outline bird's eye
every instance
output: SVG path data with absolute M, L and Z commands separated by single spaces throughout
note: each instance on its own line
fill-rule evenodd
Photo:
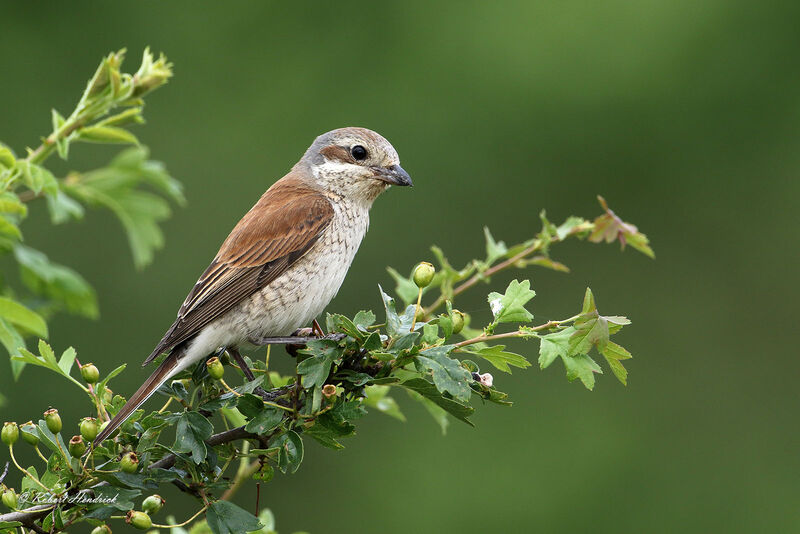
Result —
M 355 160 L 359 161 L 364 160 L 367 156 L 367 150 L 363 146 L 359 145 L 354 145 L 351 150 L 351 154 Z

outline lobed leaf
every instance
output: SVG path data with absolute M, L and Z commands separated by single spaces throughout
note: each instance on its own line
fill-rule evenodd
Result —
M 494 317 L 494 324 L 513 322 L 529 322 L 533 319 L 533 315 L 524 308 L 525 304 L 535 296 L 535 291 L 530 289 L 530 280 L 525 280 L 521 283 L 516 279 L 511 282 L 503 295 L 496 292 L 489 293 L 488 301 Z

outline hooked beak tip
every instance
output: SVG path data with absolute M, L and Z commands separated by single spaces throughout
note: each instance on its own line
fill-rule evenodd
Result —
M 393 165 L 384 169 L 383 168 L 382 178 L 388 183 L 393 185 L 413 187 L 413 183 L 409 174 L 399 165 Z

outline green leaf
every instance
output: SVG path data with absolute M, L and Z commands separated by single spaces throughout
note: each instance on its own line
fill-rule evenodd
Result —
M 577 231 L 579 231 L 587 225 L 585 219 L 579 217 L 571 216 L 556 229 L 556 234 L 559 240 L 563 240 L 571 234 Z
M 50 213 L 51 220 L 53 224 L 60 224 L 68 221 L 72 219 L 78 220 L 83 218 L 84 214 L 84 208 L 75 200 L 70 196 L 61 190 L 52 195 L 46 197 L 48 209 Z
M 475 411 L 472 407 L 442 396 L 434 385 L 427 381 L 421 378 L 413 378 L 403 382 L 399 385 L 418 394 L 422 397 L 430 401 L 457 419 L 473 426 L 473 423 L 467 418 Z
M 57 150 L 60 158 L 66 160 L 68 157 L 68 153 L 70 140 L 70 136 L 57 136 L 56 143 Z M 65 120 L 58 111 L 53 108 L 51 111 L 52 125 L 53 132 L 59 132 L 64 124 Z
M 207 455 L 207 447 L 204 440 L 209 439 L 213 431 L 213 426 L 205 417 L 198 413 L 193 411 L 186 411 L 181 414 L 176 427 L 176 439 L 173 449 L 178 452 L 182 452 L 191 453 L 193 461 L 197 464 L 203 463 Z
M 511 372 L 509 365 L 520 368 L 526 368 L 531 366 L 530 362 L 522 356 L 517 354 L 505 351 L 505 345 L 498 345 L 494 346 L 486 347 L 476 350 L 472 350 L 468 347 L 463 351 L 477 355 L 490 362 L 493 366 L 499 370 L 509 373 Z
M 206 521 L 208 525 L 215 534 L 240 534 L 246 532 L 260 529 L 262 525 L 258 518 L 229 501 L 220 500 L 210 504 L 206 512 Z
M 471 393 L 470 384 L 472 380 L 471 374 L 455 360 L 447 355 L 454 349 L 453 344 L 429 348 L 421 352 L 416 358 L 423 366 L 430 370 L 435 385 L 440 392 L 446 392 L 450 394 L 456 399 L 464 402 L 468 401 Z
M 179 203 L 184 201 L 179 182 L 172 179 L 158 162 L 146 161 L 147 151 L 143 147 L 124 151 L 115 158 L 108 167 L 84 173 L 81 180 L 76 184 L 65 186 L 65 191 L 84 202 L 109 209 L 115 214 L 125 228 L 136 266 L 140 269 L 152 260 L 154 251 L 163 246 L 163 235 L 157 224 L 168 217 L 170 213 L 169 205 L 163 198 L 136 188 L 142 184 L 149 184 Z
M 338 314 L 328 314 L 326 323 L 327 323 L 329 329 L 337 332 L 344 333 L 360 342 L 366 335 L 357 327 L 355 323 L 345 316 Z
M 58 190 L 58 182 L 50 171 L 43 167 L 25 160 L 18 160 L 17 165 L 22 174 L 22 180 L 24 184 L 36 194 L 43 192 L 49 195 L 56 194 Z
M 25 365 L 23 361 L 16 360 L 12 357 L 21 355 L 20 349 L 25 349 L 25 341 L 19 332 L 7 321 L 0 319 L 0 341 L 12 358 L 11 361 L 12 373 L 16 381 L 18 379 Z
M 4 297 L 0 297 L 0 317 L 12 324 L 21 327 L 35 335 L 45 338 L 48 337 L 48 333 L 47 324 L 41 316 L 19 303 L 11 299 Z
M 72 347 L 70 347 L 62 353 L 57 365 L 65 375 L 69 375 L 70 372 L 77 356 L 76 350 Z
M 594 298 L 593 293 L 590 288 L 587 287 L 584 298 L 582 307 L 581 314 L 586 314 L 592 311 L 596 311 L 596 306 Z
M 312 355 L 297 365 L 297 373 L 303 376 L 303 386 L 306 388 L 321 387 L 325 382 L 330 373 L 331 366 L 333 361 L 340 356 L 340 349 L 337 342 L 330 339 L 318 339 L 307 342 L 307 348 L 300 353 Z
M 135 135 L 122 128 L 111 126 L 92 126 L 79 129 L 79 134 L 77 138 L 82 141 L 99 143 L 130 144 L 139 144 L 138 140 Z
M 181 183 L 170 176 L 162 162 L 148 159 L 149 155 L 149 148 L 142 146 L 125 149 L 121 152 L 111 161 L 110 165 L 117 172 L 133 178 L 137 181 L 148 184 L 175 202 L 179 205 L 185 204 L 185 198 L 183 194 L 183 187 Z
M 266 434 L 278 426 L 282 422 L 285 411 L 271 406 L 263 406 L 263 409 L 248 422 L 245 428 L 247 431 L 256 434 L 262 435 Z
M 289 431 L 277 437 L 273 446 L 279 447 L 278 466 L 283 473 L 293 473 L 297 471 L 303 459 L 304 453 L 303 441 L 295 431 Z
M 109 381 L 121 373 L 126 368 L 127 364 L 122 364 L 116 368 L 112 371 L 97 384 L 96 389 L 97 394 L 102 396 Z
M 12 151 L 7 147 L 1 144 L 0 145 L 0 169 L 5 168 L 10 169 L 16 166 L 16 160 Z
M 538 362 L 541 369 L 545 369 L 558 357 L 567 357 L 569 354 L 569 340 L 575 332 L 575 328 L 570 326 L 560 331 L 540 336 L 540 349 Z
M 586 354 L 577 354 L 579 355 L 563 357 L 562 359 L 566 368 L 568 380 L 572 381 L 578 377 L 587 389 L 592 390 L 595 384 L 594 373 L 598 373 L 602 374 L 602 370 L 596 362 Z
M 376 318 L 375 314 L 371 311 L 364 311 L 362 310 L 357 313 L 353 320 L 356 326 L 362 329 L 366 330 L 367 328 L 375 323 Z
M 525 304 L 535 296 L 535 291 L 530 289 L 530 280 L 525 280 L 521 283 L 516 279 L 511 282 L 503 295 L 496 292 L 489 293 L 488 299 L 494 318 L 494 324 L 513 322 L 530 322 L 534 316 L 525 309 Z
M 22 235 L 17 225 L 12 222 L 7 218 L 3 216 L 0 216 L 0 234 L 7 235 L 12 237 L 16 239 L 21 239 Z
M 352 436 L 355 432 L 355 427 L 343 414 L 343 410 L 335 410 L 323 414 L 316 418 L 314 425 L 306 429 L 305 433 L 324 446 L 337 451 L 345 447 L 337 439 Z M 354 418 L 360 417 L 362 413 L 356 413 Z M 359 407 L 363 412 L 363 407 Z
M 387 270 L 396 283 L 395 292 L 404 302 L 405 306 L 416 302 L 419 290 L 411 277 L 407 278 L 399 274 L 396 270 L 391 267 L 387 267 Z
M 21 202 L 16 194 L 9 192 L 0 193 L 0 212 L 18 215 L 23 218 L 28 214 L 27 206 Z
M 631 353 L 619 345 L 609 340 L 602 352 L 613 373 L 623 385 L 627 385 L 627 371 L 620 361 L 632 358 Z
M 555 261 L 550 258 L 543 256 L 536 256 L 529 259 L 520 260 L 521 263 L 525 265 L 534 265 L 539 266 L 553 270 L 561 272 L 570 272 L 570 269 L 565 265 L 559 262 Z
M 568 327 L 560 331 L 541 336 L 539 363 L 541 369 L 548 367 L 557 357 L 561 358 L 566 370 L 567 377 L 570 381 L 579 378 L 586 387 L 591 390 L 594 386 L 594 373 L 603 373 L 600 368 L 587 354 L 575 354 L 572 350 L 572 339 L 577 332 L 574 327 Z
M 607 318 L 599 315 L 595 310 L 587 314 L 581 315 L 575 322 L 575 331 L 569 340 L 570 354 L 588 354 L 590 350 L 593 346 L 597 346 L 599 351 L 603 350 L 609 340 L 609 330 Z
M 386 312 L 386 331 L 390 336 L 395 337 L 407 334 L 410 330 L 414 315 L 414 305 L 409 305 L 401 316 L 398 314 L 395 308 L 395 300 L 383 291 L 382 287 L 379 284 L 379 288 Z
M 508 249 L 503 241 L 497 242 L 494 239 L 488 227 L 484 227 L 484 231 L 486 242 L 486 258 L 485 262 L 487 266 L 493 264 L 498 259 L 504 256 L 508 253 Z
M 51 262 L 45 254 L 23 245 L 17 244 L 14 249 L 14 255 L 20 265 L 20 275 L 24 284 L 33 292 L 51 299 L 71 312 L 95 319 L 98 315 L 98 308 L 96 295 L 94 291 L 84 278 L 72 269 Z

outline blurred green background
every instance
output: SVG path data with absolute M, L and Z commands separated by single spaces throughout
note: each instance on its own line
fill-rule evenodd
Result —
M 574 269 L 570 275 L 541 270 L 496 277 L 492 287 L 503 288 L 513 276 L 530 277 L 538 294 L 531 309 L 541 320 L 574 314 L 586 286 L 591 285 L 603 313 L 628 315 L 635 322 L 618 341 L 633 352 L 627 389 L 606 372 L 592 393 L 565 380 L 561 365 L 494 377 L 516 403 L 510 410 L 489 405 L 477 411 L 475 430 L 453 422 L 446 437 L 408 397 L 397 395 L 410 420 L 404 424 L 373 413 L 339 454 L 310 443 L 302 470 L 262 487 L 262 501 L 275 511 L 281 533 L 302 530 L 320 533 L 637 532 L 800 532 L 797 331 L 798 209 L 800 154 L 800 3 L 716 1 L 642 1 L 322 3 L 234 2 L 4 3 L 0 17 L 0 138 L 20 152 L 50 131 L 50 107 L 68 113 L 103 54 L 128 47 L 128 69 L 135 69 L 144 45 L 166 53 L 175 64 L 176 78 L 150 98 L 138 136 L 186 187 L 189 203 L 164 226 L 168 244 L 146 271 L 135 272 L 122 231 L 109 214 L 92 212 L 83 222 L 52 228 L 41 205 L 23 228 L 28 243 L 84 274 L 98 291 L 102 316 L 98 322 L 59 316 L 51 326 L 54 347 L 76 346 L 80 357 L 108 370 L 125 361 L 132 364 L 113 389 L 130 394 L 149 372 L 137 367 L 173 320 L 180 303 L 234 224 L 266 188 L 292 165 L 318 133 L 349 124 L 375 128 L 394 144 L 416 187 L 389 191 L 372 210 L 372 225 L 343 288 L 329 309 L 344 313 L 381 306 L 375 284 L 393 285 L 383 267 L 390 264 L 405 272 L 439 243 L 457 264 L 483 252 L 482 226 L 510 244 L 539 231 L 538 212 L 545 207 L 551 219 L 599 215 L 596 193 L 650 237 L 658 260 L 612 246 L 572 243 L 557 248 L 554 256 Z M 12 383 L 6 362 L 0 362 L 0 387 L 12 403 L 0 410 L 0 420 L 33 418 L 51 405 L 60 409 L 67 424 L 88 413 L 71 389 L 41 369 L 26 368 L 20 383 Z M 116 150 L 76 145 L 62 171 L 103 165 Z M 181 519 L 195 509 L 190 498 L 170 493 L 167 511 Z M 474 314 L 486 313 L 484 287 L 458 304 Z M 238 502 L 251 510 L 255 497 L 251 487 L 238 494 Z M 535 361 L 537 345 L 512 346 Z

